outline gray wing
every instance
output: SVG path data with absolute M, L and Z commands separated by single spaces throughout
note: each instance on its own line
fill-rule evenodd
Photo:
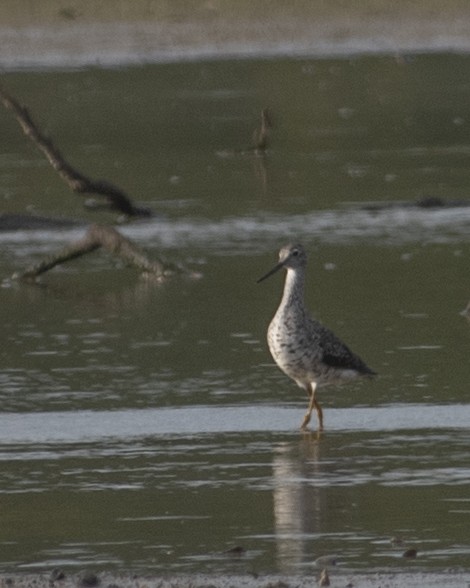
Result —
M 373 375 L 376 373 L 368 367 L 362 359 L 351 351 L 348 346 L 341 341 L 334 333 L 319 323 L 318 328 L 319 337 L 318 344 L 322 352 L 322 359 L 323 363 L 333 368 L 356 371 L 361 374 L 368 375 Z

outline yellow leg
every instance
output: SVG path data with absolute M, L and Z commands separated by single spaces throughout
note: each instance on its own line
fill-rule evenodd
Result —
M 301 430 L 306 430 L 307 427 L 310 421 L 314 407 L 317 413 L 319 425 L 318 429 L 321 431 L 323 430 L 323 412 L 321 407 L 319 403 L 316 398 L 316 384 L 312 382 L 309 386 L 308 390 L 310 397 L 308 408 L 301 425 Z

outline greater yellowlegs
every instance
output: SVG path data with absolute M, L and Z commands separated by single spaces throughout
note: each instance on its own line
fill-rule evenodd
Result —
M 316 391 L 319 386 L 332 383 L 340 383 L 359 376 L 372 376 L 376 374 L 337 337 L 333 332 L 311 317 L 305 305 L 304 298 L 305 275 L 307 260 L 306 252 L 302 246 L 289 244 L 282 248 L 279 253 L 279 263 L 271 270 L 257 281 L 261 282 L 282 268 L 286 268 L 287 273 L 281 302 L 268 328 L 268 343 L 270 351 L 279 368 L 309 394 L 309 406 L 301 425 L 302 431 L 308 427 L 314 407 L 318 416 L 319 430 L 323 430 L 323 415 L 321 407 L 316 397 Z

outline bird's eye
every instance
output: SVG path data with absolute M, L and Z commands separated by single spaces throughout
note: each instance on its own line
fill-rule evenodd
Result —
M 299 252 L 296 248 L 295 250 L 292 251 L 292 255 L 294 256 L 298 256 Z

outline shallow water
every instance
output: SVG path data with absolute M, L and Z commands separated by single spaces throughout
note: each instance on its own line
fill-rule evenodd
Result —
M 30 414 L 2 420 L 2 500 L 5 523 L 21 522 L 3 543 L 4 567 L 47 569 L 56 566 L 123 566 L 161 572 L 217 571 L 226 573 L 313 572 L 318 558 L 334 558 L 340 570 L 431 569 L 463 566 L 470 553 L 467 540 L 468 496 L 468 407 L 423 407 L 329 410 L 329 432 L 320 438 L 286 430 L 298 420 L 295 409 L 207 408 Z M 400 556 L 410 546 L 419 549 L 419 560 L 409 563 Z M 241 557 L 224 552 L 237 545 L 246 550 Z M 420 426 L 414 426 L 410 415 L 421 416 Z M 391 538 L 399 537 L 402 543 L 395 545 Z M 444 445 L 446 460 L 439 453 Z
M 162 572 L 310 572 L 333 557 L 341 570 L 438 570 L 469 567 L 470 557 L 468 352 L 470 325 L 459 313 L 469 300 L 470 208 L 389 207 L 428 196 L 468 202 L 469 57 L 449 55 L 413 56 L 404 61 L 389 56 L 332 60 L 280 60 L 159 65 L 109 71 L 10 73 L 3 81 L 25 103 L 78 168 L 122 185 L 137 201 L 157 211 L 155 218 L 122 226 L 123 233 L 150 251 L 202 273 L 202 279 L 177 278 L 163 285 L 148 283 L 103 253 L 55 269 L 37 286 L 14 283 L 7 277 L 80 236 L 82 229 L 0 233 L 0 316 L 3 337 L 0 378 L 0 569 L 129 568 Z M 280 298 L 281 276 L 258 285 L 255 280 L 274 264 L 279 246 L 292 239 L 303 241 L 310 253 L 308 297 L 310 307 L 380 374 L 378 379 L 320 392 L 327 431 L 320 437 L 297 432 L 307 402 L 303 392 L 277 370 L 266 351 L 265 330 Z M 110 215 L 86 212 L 18 131 L 14 122 L 2 111 L 3 150 L 0 155 L 2 212 L 34 212 L 110 222 Z M 275 123 L 268 152 L 258 157 L 248 150 L 261 107 L 270 107 Z M 418 548 L 416 560 L 401 557 L 408 547 Z M 244 548 L 242 556 L 226 552 L 237 545 Z

